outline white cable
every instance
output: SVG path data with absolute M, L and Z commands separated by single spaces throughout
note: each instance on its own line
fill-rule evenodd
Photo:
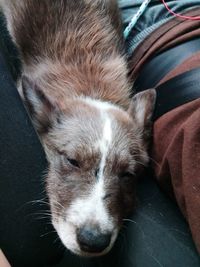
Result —
M 144 0 L 144 1 L 141 5 L 138 11 L 137 12 L 131 20 L 127 27 L 125 28 L 124 33 L 124 38 L 126 39 L 137 22 L 138 20 L 145 11 L 147 7 L 151 0 Z

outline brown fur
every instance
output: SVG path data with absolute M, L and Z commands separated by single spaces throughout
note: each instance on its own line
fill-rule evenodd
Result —
M 13 38 L 20 50 L 24 66 L 24 72 L 31 80 L 33 70 L 42 63 L 48 66 L 42 74 L 36 76 L 41 90 L 48 90 L 53 99 L 57 99 L 58 103 L 63 99 L 82 94 L 88 96 L 113 102 L 127 108 L 129 103 L 129 87 L 127 76 L 126 62 L 124 57 L 123 42 L 121 31 L 121 21 L 117 15 L 118 9 L 115 1 L 69 1 L 60 0 L 50 1 L 46 0 L 40 1 L 39 0 L 15 1 L 8 0 L 6 3 L 11 5 L 12 15 L 9 19 L 12 24 L 12 34 Z M 70 20 L 66 20 L 66 16 L 70 13 Z M 59 89 L 58 94 L 55 90 L 55 84 Z M 106 16 L 107 13 L 113 16 Z
M 111 244 L 101 254 L 105 254 L 112 246 L 124 218 L 133 210 L 135 203 L 135 181 L 142 166 L 148 163 L 147 149 L 150 136 L 151 120 L 155 98 L 154 89 L 139 94 L 130 99 L 130 86 L 127 76 L 127 68 L 118 7 L 116 0 L 0 0 L 3 9 L 6 17 L 10 33 L 19 50 L 23 65 L 20 92 L 27 106 L 37 130 L 41 138 L 49 163 L 49 168 L 47 176 L 47 191 L 51 205 L 52 221 L 64 244 L 75 253 L 81 255 L 88 255 L 81 247 L 76 238 L 77 232 L 87 224 L 92 228 L 96 227 L 101 234 L 109 232 L 112 236 Z M 91 212 L 90 196 L 92 200 L 95 187 L 102 185 L 97 191 L 97 201 L 100 211 L 96 210 L 94 202 Z M 85 218 L 81 217 L 80 209 L 86 209 L 84 213 L 90 214 Z M 81 203 L 87 203 L 89 211 L 85 205 L 80 208 Z M 105 223 L 100 223 L 103 218 Z M 67 226 L 62 229 L 64 223 Z

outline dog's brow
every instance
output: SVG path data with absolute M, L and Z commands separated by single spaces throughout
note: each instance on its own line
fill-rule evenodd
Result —
M 66 151 L 60 150 L 55 144 L 54 146 L 51 142 L 51 147 L 50 148 L 56 152 L 56 153 L 60 155 L 67 156 L 67 155 Z

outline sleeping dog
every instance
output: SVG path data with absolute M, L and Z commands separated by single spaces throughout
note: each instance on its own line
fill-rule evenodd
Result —
M 131 99 L 131 88 L 129 80 L 122 34 L 122 30 L 117 1 L 111 0 L 1 0 L 0 2 L 7 21 L 8 30 L 19 51 L 22 63 L 22 75 L 18 82 L 18 89 L 27 107 L 45 150 L 49 165 L 48 173 L 46 177 L 46 186 L 50 204 L 53 224 L 60 238 L 65 246 L 74 253 L 84 256 L 96 256 L 105 254 L 110 250 L 114 243 L 123 221 L 134 208 L 135 198 L 135 179 L 143 166 L 147 165 L 148 161 L 147 149 L 151 133 L 151 116 L 153 111 L 155 96 L 155 90 L 150 90 L 137 94 Z

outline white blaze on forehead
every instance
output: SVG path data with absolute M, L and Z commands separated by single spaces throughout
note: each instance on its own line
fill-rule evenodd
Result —
M 111 122 L 110 118 L 109 118 L 106 113 L 105 118 L 105 120 L 104 125 L 102 138 L 99 142 L 99 146 L 102 156 L 100 163 L 99 171 L 98 176 L 99 179 L 102 179 L 103 177 L 103 172 L 105 167 L 107 154 L 108 154 L 109 147 L 112 141 L 112 133 Z M 105 115 L 103 114 L 102 114 L 103 116 Z
M 99 172 L 98 177 L 99 179 L 103 179 L 103 173 L 105 166 L 108 153 L 110 145 L 112 142 L 112 119 L 110 115 L 109 117 L 109 110 L 119 110 L 119 107 L 111 103 L 94 99 L 87 97 L 83 98 L 81 98 L 84 102 L 91 106 L 95 108 L 99 111 L 101 115 L 102 129 L 102 133 L 101 138 L 97 143 L 96 145 L 97 149 L 100 149 L 101 155 L 101 159 L 99 167 Z

